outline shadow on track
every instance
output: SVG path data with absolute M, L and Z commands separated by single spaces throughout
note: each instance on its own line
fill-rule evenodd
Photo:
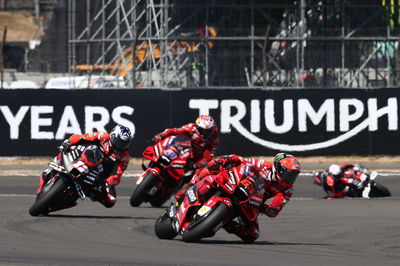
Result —
M 60 218 L 64 218 L 83 219 L 117 219 L 115 220 L 122 219 L 130 219 L 149 220 L 154 220 L 154 218 L 150 217 L 146 217 L 126 216 L 108 216 L 88 215 L 73 215 L 55 214 L 50 214 L 46 216 L 40 216 L 43 217 L 47 217 L 56 218 L 56 217 Z
M 207 240 L 203 239 L 196 243 L 201 244 L 219 244 L 238 245 L 273 245 L 277 246 L 282 245 L 301 246 L 330 246 L 334 244 L 318 243 L 303 243 L 283 242 L 257 241 L 251 244 L 244 244 L 243 241 L 239 240 L 231 241 L 233 240 Z

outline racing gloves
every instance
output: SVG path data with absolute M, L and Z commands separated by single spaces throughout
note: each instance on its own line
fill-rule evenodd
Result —
M 162 133 L 158 133 L 160 134 L 156 134 L 153 139 L 153 142 L 156 143 L 157 143 L 162 140 L 163 136 L 162 138 Z
M 72 146 L 72 142 L 68 139 L 67 139 L 65 140 L 64 140 L 58 148 L 60 152 L 64 152 L 68 150 L 70 150 L 68 149 Z
M 351 183 L 351 185 L 357 188 L 357 189 L 361 189 L 363 188 L 363 184 L 360 180 L 356 179 L 353 179 Z

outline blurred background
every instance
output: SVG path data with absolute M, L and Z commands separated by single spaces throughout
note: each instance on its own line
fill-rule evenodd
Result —
M 0 46 L 1 88 L 213 88 L 224 87 L 257 88 L 261 87 L 280 88 L 290 87 L 351 88 L 399 87 L 400 83 L 398 42 L 400 17 L 400 0 L 317 0 L 228 0 L 192 1 L 174 0 L 0 0 Z

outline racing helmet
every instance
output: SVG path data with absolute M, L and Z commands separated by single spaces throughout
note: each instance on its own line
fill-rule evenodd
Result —
M 200 115 L 196 120 L 195 122 L 197 130 L 198 130 L 199 134 L 205 138 L 209 138 L 213 133 L 216 127 L 216 124 L 214 120 L 211 116 L 207 115 Z
M 111 147 L 116 150 L 119 151 L 123 151 L 127 150 L 133 138 L 133 134 L 131 132 L 129 128 L 121 125 L 118 125 L 114 127 L 110 133 L 110 139 Z
M 336 164 L 333 164 L 329 166 L 328 171 L 329 174 L 335 176 L 339 176 L 342 172 L 341 168 L 340 166 Z
M 296 158 L 292 155 L 284 153 L 278 153 L 274 158 L 273 166 L 274 166 L 275 171 L 275 175 L 280 183 L 293 184 L 295 181 L 301 170 L 300 164 Z

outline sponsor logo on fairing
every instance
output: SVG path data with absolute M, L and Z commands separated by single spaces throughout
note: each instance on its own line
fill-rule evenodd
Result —
M 189 202 L 192 204 L 197 201 L 196 193 L 195 193 L 193 189 L 189 189 L 186 194 L 187 194 L 188 198 L 189 198 Z
M 231 171 L 228 172 L 229 178 L 229 179 L 232 185 L 236 185 L 236 181 L 235 174 Z
M 378 129 L 379 120 L 384 117 L 387 119 L 387 131 L 395 131 L 399 130 L 398 117 L 398 97 L 391 97 L 386 99 L 385 106 L 378 108 L 378 98 L 369 98 L 365 101 L 355 98 L 325 98 L 317 103 L 311 103 L 309 99 L 304 98 L 296 99 L 286 99 L 279 101 L 272 99 L 253 99 L 246 102 L 236 99 L 227 99 L 223 100 L 213 99 L 189 99 L 189 108 L 198 110 L 200 115 L 205 114 L 210 114 L 210 110 L 219 109 L 220 113 L 220 129 L 222 134 L 230 134 L 233 129 L 247 139 L 257 144 L 274 150 L 297 151 L 308 151 L 326 148 L 334 146 L 356 136 L 356 135 L 365 130 L 375 133 Z M 280 143 L 268 140 L 264 136 L 291 134 L 296 133 L 300 135 L 309 131 L 312 127 L 316 127 L 328 133 L 335 133 L 336 136 L 319 142 L 299 144 Z M 281 111 L 278 116 L 275 112 L 276 110 Z M 276 121 L 282 121 L 279 125 Z M 379 99 L 381 105 L 383 100 Z
M 203 216 L 208 213 L 211 209 L 209 206 L 202 206 L 199 210 L 197 214 L 200 216 Z
M 182 169 L 184 168 L 184 165 L 180 164 L 171 164 L 171 165 L 173 168 Z

